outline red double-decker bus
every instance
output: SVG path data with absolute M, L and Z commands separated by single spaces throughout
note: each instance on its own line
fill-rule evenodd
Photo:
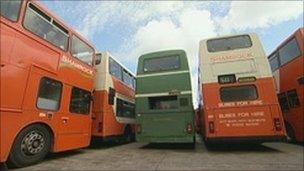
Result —
M 35 163 L 43 159 L 48 152 L 57 152 L 85 147 L 89 145 L 91 137 L 91 96 L 94 86 L 94 82 L 95 68 L 94 70 L 95 51 L 92 45 L 39 3 L 38 1 L 18 0 L 5 1 L 1 0 L 1 43 L 1 90 L 0 135 L 0 162 L 5 162 L 16 167 L 21 167 Z
M 287 133 L 289 140 L 303 142 L 304 140 L 304 79 L 304 59 L 303 55 L 304 47 L 304 28 L 300 28 L 296 31 L 279 45 L 268 57 L 274 77 L 276 81 L 278 97 L 281 107 L 283 114 L 284 119 Z

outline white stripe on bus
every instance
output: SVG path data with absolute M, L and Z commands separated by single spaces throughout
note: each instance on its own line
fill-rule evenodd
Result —
M 168 92 L 164 93 L 154 93 L 140 94 L 136 94 L 135 97 L 152 97 L 159 96 L 163 96 L 174 95 L 172 94 L 171 94 Z M 192 91 L 182 91 L 177 94 L 180 94 L 182 95 L 187 94 L 192 94 Z
M 136 77 L 138 78 L 143 77 L 159 76 L 168 75 L 178 74 L 185 73 L 189 73 L 189 70 L 183 70 L 181 71 L 176 71 L 168 72 L 160 73 L 146 74 L 137 75 Z

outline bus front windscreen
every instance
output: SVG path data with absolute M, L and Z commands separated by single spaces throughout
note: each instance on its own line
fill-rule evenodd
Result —
M 208 40 L 207 43 L 207 47 L 209 52 L 215 52 L 233 50 L 238 49 L 251 47 L 252 45 L 252 43 L 250 37 L 247 35 L 243 35 L 241 36 L 237 36 L 224 38 Z

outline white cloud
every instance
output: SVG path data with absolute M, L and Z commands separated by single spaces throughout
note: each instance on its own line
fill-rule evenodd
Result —
M 174 23 L 171 18 L 165 17 L 159 20 L 153 20 L 149 22 L 144 26 L 139 28 L 130 40 L 128 40 L 128 45 L 121 54 L 128 54 L 129 60 L 134 61 L 141 55 L 149 52 L 165 50 L 176 49 L 184 49 L 187 54 L 192 75 L 192 82 L 195 104 L 196 102 L 197 78 L 198 56 L 198 49 L 200 40 L 208 37 L 212 37 L 216 35 L 215 31 L 215 27 L 213 22 L 210 16 L 210 12 L 205 10 L 199 10 L 190 8 L 183 10 L 181 14 L 177 17 L 177 23 Z
M 303 1 L 232 1 L 228 14 L 224 17 L 217 20 L 220 25 L 220 29 L 224 30 L 224 32 L 229 32 L 232 30 L 240 30 L 242 31 L 248 29 L 264 28 L 281 23 L 282 22 L 290 20 L 295 19 L 303 13 Z

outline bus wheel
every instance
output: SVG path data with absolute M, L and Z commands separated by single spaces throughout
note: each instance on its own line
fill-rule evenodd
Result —
M 50 150 L 51 146 L 51 135 L 47 128 L 45 126 L 39 125 L 32 125 L 27 127 L 20 132 L 15 140 L 10 153 L 8 161 L 9 166 L 16 167 L 22 167 L 30 165 L 36 163 L 40 161 L 47 155 Z
M 296 140 L 294 131 L 291 125 L 287 123 L 285 123 L 286 127 L 287 137 L 287 141 L 290 142 L 295 142 Z
M 133 137 L 132 139 L 132 131 L 130 126 L 126 126 L 125 130 L 124 131 L 124 139 L 126 143 L 127 141 L 127 143 L 132 141 Z

